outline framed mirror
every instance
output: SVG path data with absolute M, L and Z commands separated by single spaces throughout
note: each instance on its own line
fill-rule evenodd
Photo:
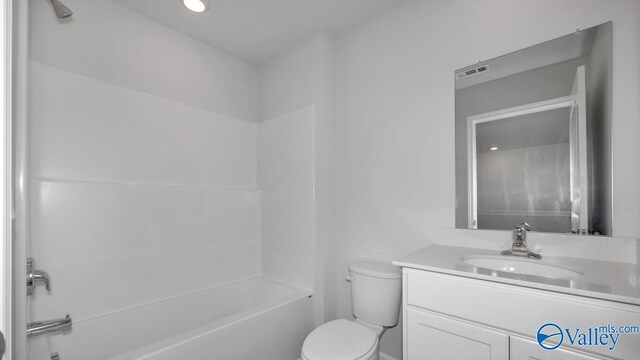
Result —
M 611 235 L 611 152 L 612 26 L 609 22 L 512 53 L 466 67 L 455 72 L 456 212 L 456 227 L 478 229 L 511 229 L 523 222 L 528 222 L 535 231 L 564 233 Z

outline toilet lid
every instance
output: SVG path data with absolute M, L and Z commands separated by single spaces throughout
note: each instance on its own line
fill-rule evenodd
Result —
M 305 358 L 311 360 L 356 360 L 370 353 L 377 343 L 377 335 L 373 330 L 354 322 L 342 319 L 338 319 L 321 325 L 310 333 L 305 340 L 302 349 L 302 353 Z

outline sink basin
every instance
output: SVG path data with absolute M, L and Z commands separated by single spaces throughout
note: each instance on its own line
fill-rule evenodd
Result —
M 550 278 L 573 278 L 582 276 L 582 272 L 576 269 L 556 263 L 535 259 L 511 257 L 507 256 L 485 256 L 468 256 L 461 259 L 465 263 L 476 267 L 510 273 L 538 276 Z

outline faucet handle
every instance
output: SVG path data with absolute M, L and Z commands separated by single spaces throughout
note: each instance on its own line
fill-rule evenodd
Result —
M 513 244 L 514 246 L 518 245 L 519 246 L 525 243 L 526 241 L 527 232 L 531 230 L 531 226 L 527 223 L 526 222 L 522 222 L 521 224 L 515 227 L 512 231 L 512 236 Z
M 526 239 L 528 231 L 531 231 L 531 227 L 527 222 L 523 222 L 512 230 L 512 237 L 513 243 L 511 249 L 506 250 L 501 252 L 502 255 L 513 256 L 525 256 L 534 259 L 541 259 L 540 255 L 532 252 L 527 248 Z

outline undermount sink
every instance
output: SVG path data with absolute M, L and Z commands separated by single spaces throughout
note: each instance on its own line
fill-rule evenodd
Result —
M 478 256 L 471 256 L 463 257 L 462 260 L 466 264 L 486 269 L 518 274 L 538 276 L 550 278 L 573 278 L 583 276 L 581 271 L 570 267 L 555 263 L 542 260 L 525 258 L 520 258 L 509 256 L 494 256 L 480 255 Z

